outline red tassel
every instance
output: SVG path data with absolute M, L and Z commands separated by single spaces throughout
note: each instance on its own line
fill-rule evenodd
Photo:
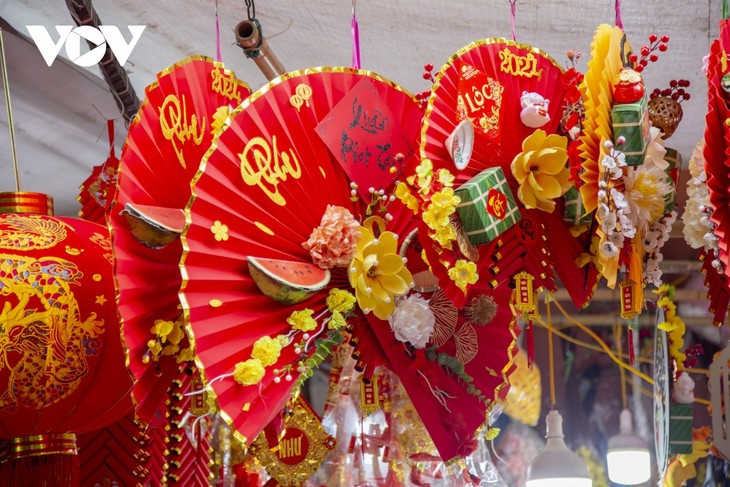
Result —
M 50 454 L 46 455 L 13 459 L 3 462 L 0 467 L 0 479 L 3 486 L 12 487 L 42 486 L 49 487 L 76 487 L 80 485 L 79 468 L 79 460 L 78 455 L 62 454 Z
M 634 346 L 633 333 L 633 329 L 630 325 L 628 331 L 628 338 L 629 358 L 629 362 L 632 367 L 634 366 L 635 362 Z
M 525 337 L 527 352 L 527 358 L 528 368 L 531 369 L 534 361 L 534 344 L 533 325 L 532 320 L 529 320 L 525 331 Z

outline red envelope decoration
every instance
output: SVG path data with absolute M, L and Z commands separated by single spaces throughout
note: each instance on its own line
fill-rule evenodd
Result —
M 457 121 L 468 119 L 472 124 L 476 132 L 485 135 L 491 142 L 499 144 L 501 138 L 501 117 L 502 101 L 505 88 L 497 79 L 486 75 L 467 63 L 462 63 L 459 71 L 457 105 Z
M 407 158 L 415 152 L 399 127 L 401 122 L 391 111 L 386 102 L 386 95 L 387 86 L 372 78 L 365 77 L 340 100 L 334 108 L 317 126 L 317 132 L 345 171 L 349 179 L 357 183 L 360 196 L 364 198 L 368 197 L 369 188 L 386 189 L 397 175 L 388 171 L 394 165 L 396 155 L 401 154 Z

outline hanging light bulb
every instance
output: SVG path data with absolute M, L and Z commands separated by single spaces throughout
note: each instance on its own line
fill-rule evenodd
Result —
M 592 481 L 588 473 L 587 466 L 580 456 L 568 449 L 563 439 L 562 418 L 558 411 L 554 409 L 548 413 L 546 420 L 547 443 L 545 448 L 530 464 L 527 475 L 526 487 L 592 487 Z
M 620 415 L 620 430 L 619 434 L 609 439 L 607 459 L 609 479 L 613 482 L 624 485 L 635 485 L 645 483 L 651 477 L 651 462 L 649 449 L 645 441 L 632 433 L 632 415 L 629 409 L 623 409 Z

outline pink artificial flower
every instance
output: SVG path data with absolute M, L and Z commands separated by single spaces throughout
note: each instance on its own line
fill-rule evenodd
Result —
M 355 252 L 355 248 L 361 237 L 359 230 L 360 224 L 347 209 L 338 206 L 328 205 L 319 226 L 313 230 L 308 240 L 301 245 L 310 252 L 314 263 L 325 270 L 336 266 L 341 267 L 347 267 L 352 259 Z

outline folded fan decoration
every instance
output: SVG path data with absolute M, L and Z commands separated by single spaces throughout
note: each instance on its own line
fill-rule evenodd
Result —
M 181 283 L 179 265 L 182 249 L 178 235 L 169 224 L 186 205 L 190 196 L 190 182 L 198 169 L 200 161 L 212 142 L 215 131 L 225 124 L 229 112 L 250 93 L 249 87 L 220 65 L 201 55 L 185 59 L 158 73 L 157 80 L 146 89 L 146 98 L 132 123 L 120 158 L 117 196 L 110 211 L 109 218 L 116 261 L 119 312 L 122 319 L 130 369 L 137 380 L 133 391 L 139 418 L 148 423 L 164 398 L 166 391 L 179 369 L 179 362 L 193 358 L 179 355 L 189 349 L 182 334 L 181 311 L 178 293 Z M 183 220 L 180 216 L 177 226 L 181 230 Z M 177 346 L 177 355 L 171 354 Z
M 573 262 L 585 249 L 585 243 L 572 236 L 562 218 L 563 210 L 560 196 L 570 187 L 565 159 L 554 154 L 565 154 L 565 137 L 559 136 L 566 89 L 562 81 L 563 69 L 549 56 L 536 48 L 502 39 L 484 39 L 472 43 L 459 50 L 449 59 L 436 76 L 426 113 L 420 150 L 422 160 L 430 161 L 433 175 L 446 168 L 455 178 L 455 188 L 487 169 L 500 168 L 519 207 L 518 222 L 477 248 L 479 255 L 472 259 L 459 244 L 459 252 L 426 247 L 429 262 L 447 296 L 459 307 L 464 306 L 467 293 L 454 284 L 447 275 L 453 263 L 463 257 L 475 263 L 479 279 L 495 287 L 511 280 L 512 275 L 523 270 L 534 276 L 537 288 L 555 289 L 555 271 L 566 284 L 571 296 L 579 308 L 590 298 L 596 281 L 596 270 L 579 270 Z M 470 120 L 474 126 L 472 157 L 465 167 L 454 163 L 446 141 L 463 120 Z M 538 110 L 542 125 L 536 129 L 533 116 L 529 122 L 525 120 L 525 111 Z M 417 175 L 424 170 L 415 163 L 404 170 L 406 176 Z M 546 156 L 545 162 L 530 160 L 531 154 Z M 427 234 L 428 227 L 422 224 L 420 231 Z
M 250 443 L 283 409 L 315 366 L 347 329 L 365 377 L 378 365 L 385 365 L 408 382 L 406 387 L 420 414 L 428 418 L 427 424 L 444 460 L 464 454 L 477 428 L 483 424 L 495 392 L 506 393 L 506 373 L 510 370 L 515 334 L 507 295 L 495 294 L 490 324 L 474 327 L 457 311 L 442 313 L 408 287 L 412 272 L 423 271 L 420 249 L 403 260 L 408 244 L 403 244 L 417 226 L 411 212 L 393 194 L 399 169 L 415 160 L 423 113 L 411 95 L 376 74 L 345 68 L 315 68 L 283 75 L 252 95 L 232 114 L 228 128 L 219 134 L 193 183 L 193 197 L 187 209 L 182 266 L 184 278 L 181 296 L 200 368 L 237 436 Z M 398 329 L 418 344 L 397 338 L 387 319 L 401 312 L 405 300 L 420 312 L 458 321 L 454 330 L 441 345 L 427 344 L 417 325 Z M 457 374 L 436 360 L 455 356 L 457 341 L 470 358 L 469 369 L 452 364 Z M 322 273 L 310 267 L 317 264 L 329 272 L 329 281 L 323 284 Z M 312 291 L 301 295 L 288 292 L 296 288 Z M 461 379 L 471 373 L 473 387 Z M 477 344 L 477 334 L 490 337 Z

